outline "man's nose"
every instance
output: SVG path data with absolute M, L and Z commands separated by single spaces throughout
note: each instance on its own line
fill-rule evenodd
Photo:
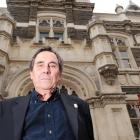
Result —
M 50 73 L 50 69 L 49 65 L 45 65 L 43 69 L 43 72 L 48 73 Z

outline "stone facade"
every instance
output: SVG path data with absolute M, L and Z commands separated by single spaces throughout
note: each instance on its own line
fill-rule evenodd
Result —
M 33 85 L 30 79 L 28 66 L 32 56 L 37 49 L 41 47 L 50 45 L 61 55 L 64 60 L 64 71 L 60 82 L 59 89 L 67 91 L 71 96 L 75 95 L 87 101 L 90 106 L 94 129 L 95 140 L 136 140 L 140 139 L 140 90 L 140 7 L 132 2 L 128 5 L 127 9 L 124 10 L 122 6 L 116 5 L 115 14 L 103 13 L 94 13 L 94 4 L 89 2 L 89 0 L 25 0 L 7 0 L 7 9 L 1 8 L 0 11 L 0 100 L 17 96 L 23 96 L 27 94 L 29 90 L 33 88 Z

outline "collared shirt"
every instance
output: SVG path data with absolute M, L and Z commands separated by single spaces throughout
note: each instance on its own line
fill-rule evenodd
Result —
M 23 140 L 75 140 L 74 136 L 71 129 L 68 119 L 68 118 L 63 105 L 60 98 L 60 95 L 57 90 L 54 92 L 53 92 L 51 97 L 46 101 L 42 101 L 40 100 L 38 95 L 40 95 L 35 91 L 34 90 L 31 94 L 31 97 L 30 102 L 27 113 L 25 117 L 24 128 L 22 139 Z

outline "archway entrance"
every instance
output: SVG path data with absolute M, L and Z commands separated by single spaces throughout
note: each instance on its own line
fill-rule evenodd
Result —
M 83 99 L 86 99 L 95 96 L 95 93 L 97 89 L 95 84 L 93 80 L 85 73 L 82 71 L 71 66 L 65 65 L 64 66 L 64 70 L 62 76 L 62 78 L 58 86 L 61 89 L 63 85 L 69 92 L 70 93 L 68 94 L 72 94 L 71 91 L 72 92 Z M 8 92 L 8 96 L 9 98 L 11 97 L 22 96 L 28 94 L 28 90 L 29 91 L 33 88 L 33 84 L 31 80 L 29 75 L 29 71 L 28 69 L 24 69 L 15 75 L 13 77 L 9 82 L 7 87 L 6 90 Z

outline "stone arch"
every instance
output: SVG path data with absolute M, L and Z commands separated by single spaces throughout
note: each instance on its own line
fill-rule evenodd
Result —
M 68 86 L 69 87 L 70 87 L 76 91 L 77 94 L 78 92 L 78 96 L 84 99 L 89 98 L 95 96 L 95 93 L 97 90 L 95 83 L 88 75 L 79 69 L 73 67 L 68 65 L 65 65 L 64 68 L 63 76 L 62 77 L 62 81 L 61 79 L 60 84 L 62 84 L 63 86 L 63 84 Z
M 60 85 L 65 85 L 73 89 L 78 95 L 80 97 L 84 99 L 86 99 L 95 96 L 95 93 L 97 90 L 96 86 L 94 82 L 87 74 L 80 70 L 71 66 L 65 65 L 64 64 L 64 69 L 60 83 Z M 30 89 L 31 90 L 33 87 L 33 85 L 29 75 L 29 71 L 27 68 L 19 72 L 11 78 L 6 89 L 6 92 L 9 92 L 8 97 L 13 97 L 17 96 L 26 95 Z
M 13 76 L 9 82 L 6 88 L 6 91 L 8 94 L 9 99 L 10 97 L 14 97 L 24 95 L 26 95 L 31 88 L 33 88 L 33 85 L 31 79 L 30 80 L 29 70 L 30 69 L 26 68 L 22 70 L 17 73 L 18 74 L 13 75 Z M 24 94 L 22 93 L 25 92 Z

